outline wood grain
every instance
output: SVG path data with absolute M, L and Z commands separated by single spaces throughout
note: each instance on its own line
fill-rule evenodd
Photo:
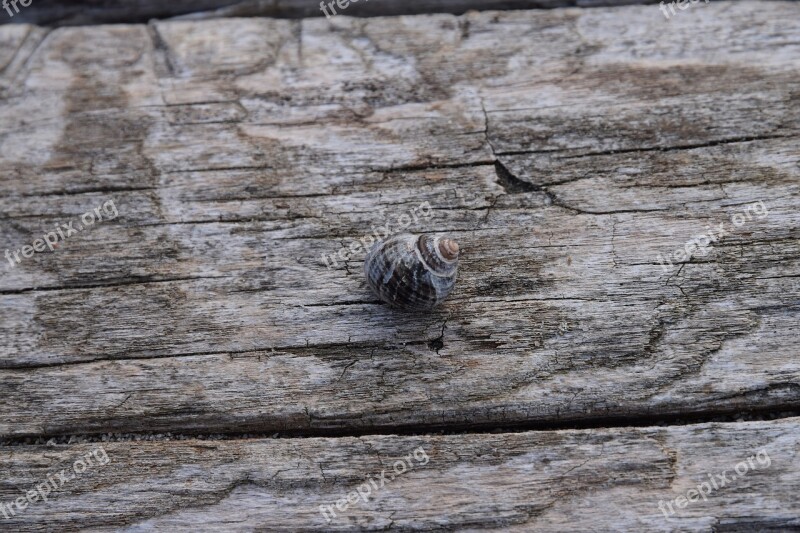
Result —
M 794 408 L 800 404 L 797 328 L 800 305 L 800 154 L 797 149 L 800 108 L 800 4 L 785 2 L 714 2 L 665 21 L 656 6 L 334 20 L 229 19 L 72 28 L 2 27 L 0 126 L 0 251 L 21 249 L 52 229 L 112 200 L 120 215 L 70 237 L 54 252 L 39 253 L 12 268 L 6 260 L 0 286 L 0 436 L 119 431 L 343 431 L 455 425 L 459 427 Z M 434 213 L 409 229 L 452 234 L 465 249 L 457 289 L 443 308 L 429 315 L 404 315 L 388 310 L 369 293 L 359 269 L 363 251 L 332 270 L 321 259 L 383 224 L 391 224 L 424 201 Z M 719 223 L 731 230 L 706 254 L 664 270 L 658 260 Z M 734 228 L 731 218 L 759 200 L 768 212 Z
M 35 501 L 16 516 L 0 522 L 16 531 L 228 531 L 318 531 L 437 530 L 568 531 L 794 531 L 799 527 L 800 503 L 796 496 L 800 479 L 797 467 L 800 418 L 776 421 L 642 428 L 406 437 L 384 436 L 332 439 L 286 439 L 211 441 L 112 442 L 0 449 L 0 461 L 5 473 L 0 484 L 0 502 L 8 503 L 65 468 L 70 475 L 75 460 L 95 451 L 109 463 L 95 465 L 50 494 L 48 502 Z M 349 506 L 334 506 L 371 479 L 376 483 L 366 501 L 353 499 Z M 319 507 L 334 505 L 328 523 Z

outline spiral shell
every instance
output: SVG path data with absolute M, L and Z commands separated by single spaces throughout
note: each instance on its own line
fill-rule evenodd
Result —
M 401 234 L 376 243 L 366 256 L 364 267 L 367 282 L 375 294 L 383 301 L 397 308 L 414 311 L 429 310 L 443 301 L 453 289 L 456 280 L 459 254 L 459 245 L 449 238 L 435 237 L 427 234 L 419 235 Z

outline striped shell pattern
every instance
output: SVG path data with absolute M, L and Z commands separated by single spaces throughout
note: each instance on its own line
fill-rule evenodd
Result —
M 430 310 L 443 301 L 453 289 L 456 279 L 459 254 L 459 245 L 453 240 L 426 234 L 420 235 L 401 234 L 378 242 L 373 246 L 367 255 L 364 267 L 367 282 L 375 294 L 383 301 L 396 308 L 412 311 Z

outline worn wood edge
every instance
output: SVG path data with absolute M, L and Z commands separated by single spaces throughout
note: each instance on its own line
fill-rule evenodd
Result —
M 586 8 L 620 6 L 655 3 L 655 0 L 424 0 L 412 2 L 404 2 L 397 0 L 390 0 L 379 4 L 361 1 L 357 3 L 351 0 L 348 6 L 344 9 L 333 6 L 338 12 L 334 15 L 328 5 L 327 13 L 331 14 L 331 19 L 337 16 L 368 17 L 385 16 L 398 16 L 442 13 L 460 15 L 472 10 L 481 11 L 552 9 L 571 7 Z M 178 16 L 177 19 L 195 20 L 219 17 L 252 17 L 303 18 L 320 17 L 325 16 L 318 0 L 297 0 L 288 5 L 280 5 L 276 6 L 267 0 L 245 0 L 235 4 L 222 6 L 212 10 Z
M 0 523 L 19 531 L 37 531 L 44 527 L 68 531 L 186 531 L 201 527 L 205 531 L 327 531 L 439 529 L 529 531 L 595 530 L 634 531 L 789 531 L 800 527 L 797 460 L 800 418 L 771 421 L 662 427 L 429 436 L 370 436 L 333 439 L 268 439 L 264 440 L 124 442 L 0 448 L 0 503 L 7 503 L 65 468 L 69 474 L 75 461 L 95 451 L 93 464 L 44 501 L 34 502 L 20 514 Z M 366 499 L 336 510 L 335 504 L 371 478 L 378 483 L 383 470 L 396 477 Z M 319 506 L 333 505 L 333 516 L 327 508 L 328 523 Z M 698 486 L 708 494 L 705 500 L 696 492 Z

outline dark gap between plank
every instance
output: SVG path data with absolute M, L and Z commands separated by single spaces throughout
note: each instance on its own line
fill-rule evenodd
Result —
M 498 425 L 494 424 L 450 425 L 444 426 L 424 425 L 370 428 L 332 429 L 317 428 L 277 432 L 185 432 L 181 433 L 161 432 L 109 433 L 60 435 L 34 435 L 0 438 L 0 447 L 31 445 L 60 444 L 71 444 L 105 442 L 165 441 L 196 440 L 221 440 L 311 438 L 323 437 L 328 438 L 357 437 L 377 435 L 426 436 L 465 434 L 515 433 L 537 431 L 659 427 L 696 425 L 710 423 L 726 424 L 753 421 L 771 421 L 800 416 L 800 405 L 796 403 L 779 407 L 773 406 L 769 408 L 740 411 L 724 411 L 667 415 L 655 417 L 639 416 L 615 416 L 581 420 L 537 421 Z

